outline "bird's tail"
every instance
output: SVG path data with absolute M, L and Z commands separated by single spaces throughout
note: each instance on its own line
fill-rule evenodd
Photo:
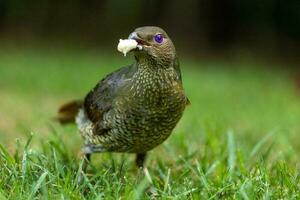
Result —
M 58 111 L 58 115 L 55 118 L 56 120 L 62 124 L 73 123 L 75 122 L 76 115 L 78 114 L 79 110 L 82 106 L 83 105 L 83 101 L 79 100 L 75 100 L 62 105 L 59 109 Z

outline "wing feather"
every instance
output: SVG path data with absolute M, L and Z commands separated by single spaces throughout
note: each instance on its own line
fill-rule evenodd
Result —
M 87 95 L 84 101 L 84 109 L 88 117 L 92 122 L 96 123 L 100 123 L 103 119 L 103 115 L 111 109 L 112 109 L 114 99 L 118 96 L 120 90 L 125 86 L 128 81 L 132 76 L 136 69 L 135 64 L 130 66 L 124 67 L 108 75 L 99 82 Z

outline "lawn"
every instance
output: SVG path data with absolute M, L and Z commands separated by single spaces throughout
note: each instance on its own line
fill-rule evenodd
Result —
M 69 100 L 81 98 L 106 74 L 133 61 L 131 56 L 124 58 L 119 52 L 81 49 L 40 47 L 30 48 L 9 48 L 0 49 L 0 199 L 146 199 L 151 198 L 150 188 L 155 191 L 158 199 L 299 199 L 300 183 L 299 164 L 300 142 L 299 138 L 300 126 L 300 96 L 293 85 L 292 72 L 280 69 L 273 69 L 252 59 L 234 62 L 227 62 L 182 58 L 181 65 L 185 90 L 192 104 L 187 108 L 183 117 L 171 136 L 165 143 L 152 151 L 149 155 L 147 165 L 153 183 L 139 175 L 134 165 L 134 155 L 108 153 L 93 155 L 91 167 L 81 183 L 77 183 L 81 161 L 80 157 L 81 139 L 74 125 L 62 127 L 52 120 L 60 104 Z

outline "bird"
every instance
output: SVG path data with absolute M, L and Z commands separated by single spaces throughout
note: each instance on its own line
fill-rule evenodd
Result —
M 148 152 L 164 142 L 170 135 L 182 116 L 186 107 L 190 102 L 185 93 L 182 82 L 182 78 L 179 63 L 174 44 L 169 36 L 162 28 L 154 26 L 144 26 L 136 28 L 129 36 L 128 39 L 137 41 L 137 47 L 130 51 L 134 56 L 134 60 L 133 64 L 121 68 L 109 74 L 105 77 L 87 94 L 83 100 L 76 100 L 65 104 L 59 108 L 57 120 L 63 124 L 75 122 L 84 141 L 82 151 L 87 162 L 90 162 L 91 154 L 97 153 L 110 152 L 132 153 L 136 155 L 135 163 L 137 167 L 144 168 L 146 157 Z

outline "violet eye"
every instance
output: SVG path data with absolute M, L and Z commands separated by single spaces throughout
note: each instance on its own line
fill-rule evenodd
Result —
M 155 41 L 158 43 L 162 43 L 163 41 L 163 35 L 162 34 L 158 34 L 154 36 Z

